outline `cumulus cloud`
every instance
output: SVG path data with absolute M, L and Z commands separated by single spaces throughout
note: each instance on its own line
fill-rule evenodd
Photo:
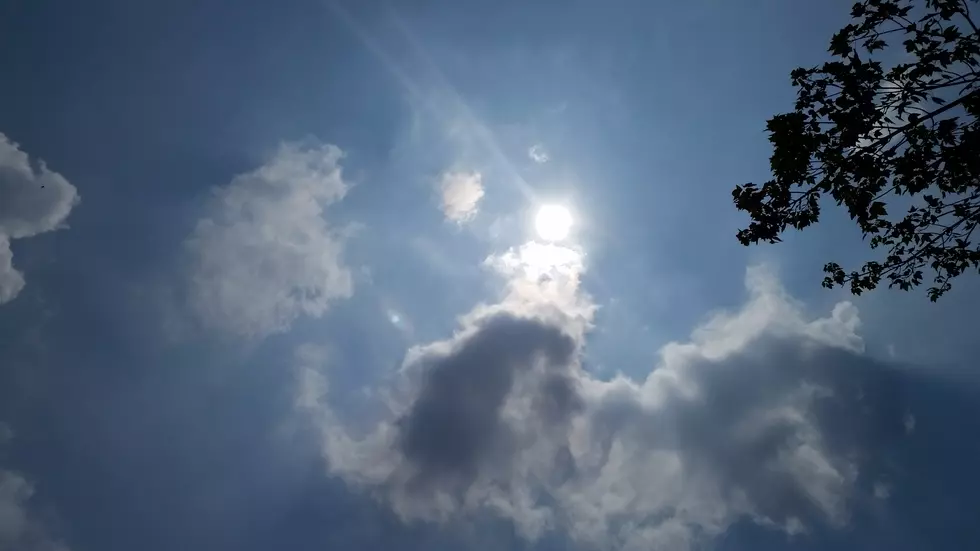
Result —
M 193 308 L 204 325 L 244 336 L 261 337 L 284 331 L 300 316 L 320 317 L 334 300 L 350 296 L 352 292 L 352 274 L 342 261 L 344 234 L 331 227 L 324 217 L 324 209 L 344 197 L 348 187 L 342 178 L 340 163 L 342 151 L 331 144 L 282 144 L 272 159 L 256 170 L 235 177 L 229 185 L 215 190 L 208 216 L 200 221 L 185 244 L 191 263 L 189 292 Z
M 536 144 L 529 148 L 528 153 L 529 158 L 535 162 L 540 164 L 547 163 L 550 159 L 550 158 L 543 145 L 540 144 Z
M 479 203 L 484 195 L 484 190 L 481 173 L 475 172 L 446 172 L 441 178 L 440 187 L 443 212 L 448 220 L 459 223 L 465 222 L 473 218 L 477 213 Z
M 25 285 L 24 275 L 14 267 L 11 240 L 31 237 L 39 234 L 64 228 L 67 217 L 79 200 L 76 188 L 61 175 L 48 169 L 42 161 L 34 168 L 27 153 L 20 150 L 19 146 L 0 132 L 0 304 L 10 301 L 18 295 Z
M 323 437 L 323 453 L 329 472 L 382 499 L 405 520 L 445 521 L 468 515 L 489 514 L 509 519 L 530 541 L 556 529 L 586 547 L 687 550 L 743 519 L 794 535 L 817 526 L 841 527 L 847 523 L 855 503 L 874 494 L 871 425 L 887 419 L 901 429 L 901 413 L 888 417 L 875 414 L 865 390 L 875 364 L 863 355 L 857 311 L 850 303 L 839 303 L 827 317 L 809 318 L 766 269 L 751 269 L 746 276 L 748 299 L 738 311 L 718 313 L 693 331 L 689 340 L 664 346 L 658 363 L 641 379 L 621 375 L 602 381 L 583 367 L 582 356 L 595 307 L 578 284 L 584 262 L 577 251 L 544 250 L 532 243 L 487 260 L 509 279 L 499 302 L 480 305 L 461 318 L 458 332 L 452 338 L 411 349 L 390 394 L 388 419 L 366 432 L 354 433 L 337 420 L 323 392 L 328 377 L 321 371 L 307 370 L 298 404 L 315 419 Z

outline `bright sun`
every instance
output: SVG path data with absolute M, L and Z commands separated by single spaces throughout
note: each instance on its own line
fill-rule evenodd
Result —
M 535 226 L 538 236 L 547 241 L 560 241 L 566 238 L 573 223 L 571 214 L 567 208 L 559 205 L 544 205 L 538 211 L 535 220 Z

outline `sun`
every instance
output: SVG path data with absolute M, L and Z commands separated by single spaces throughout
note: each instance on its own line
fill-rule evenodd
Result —
M 566 208 L 560 205 L 544 205 L 538 211 L 535 220 L 535 228 L 537 233 L 540 238 L 546 241 L 561 241 L 567 237 L 573 223 L 570 211 Z

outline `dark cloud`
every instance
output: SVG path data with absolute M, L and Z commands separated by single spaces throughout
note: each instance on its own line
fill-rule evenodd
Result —
M 497 314 L 479 324 L 468 338 L 462 340 L 446 353 L 432 353 L 420 360 L 424 371 L 422 388 L 407 414 L 397 422 L 399 451 L 417 471 L 412 484 L 424 484 L 430 481 L 451 479 L 456 483 L 469 483 L 478 473 L 482 463 L 507 461 L 506 453 L 500 452 L 514 445 L 513 435 L 501 417 L 501 410 L 514 385 L 515 376 L 528 373 L 537 367 L 549 372 L 535 391 L 536 407 L 552 422 L 566 420 L 576 401 L 571 374 L 561 372 L 574 365 L 575 341 L 559 327 L 551 326 L 534 319 L 524 319 L 505 314 Z

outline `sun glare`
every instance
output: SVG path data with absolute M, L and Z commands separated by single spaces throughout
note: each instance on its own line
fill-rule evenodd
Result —
M 535 220 L 535 228 L 538 235 L 541 239 L 552 242 L 556 241 L 560 241 L 566 238 L 573 223 L 571 214 L 567 208 L 559 205 L 544 205 L 538 211 Z

